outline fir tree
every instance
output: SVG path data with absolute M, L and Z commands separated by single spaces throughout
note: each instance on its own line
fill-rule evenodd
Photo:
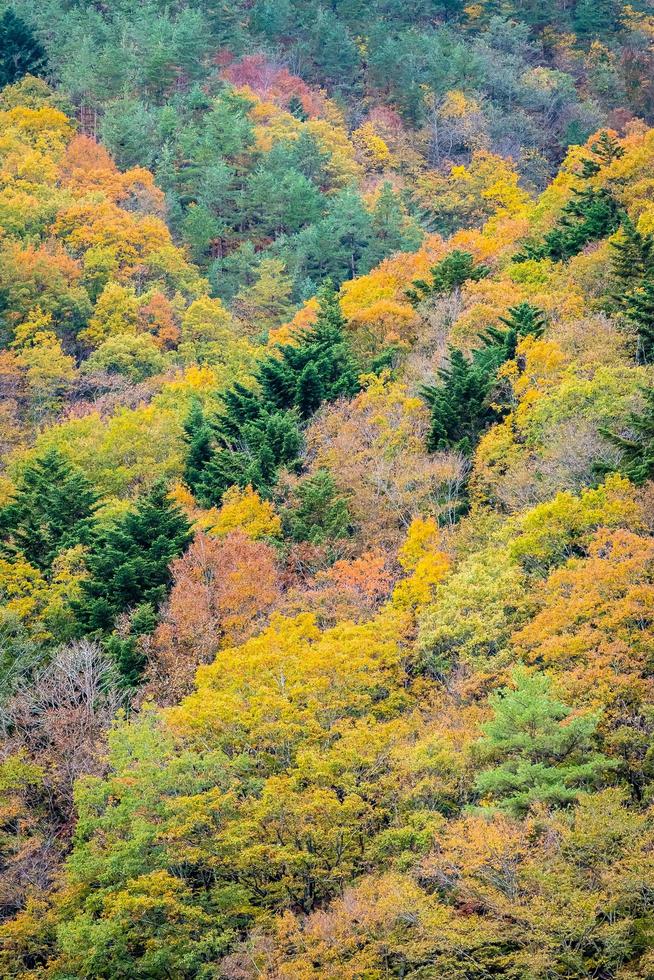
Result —
M 497 354 L 493 357 L 469 359 L 459 349 L 450 348 L 448 365 L 437 371 L 440 384 L 423 389 L 423 395 L 431 406 L 431 422 L 427 440 L 427 447 L 430 452 L 453 449 L 466 455 L 471 454 L 480 435 L 487 426 L 497 419 L 497 413 L 489 403 L 489 394 L 493 386 L 497 364 Z
M 22 552 L 30 563 L 45 571 L 50 567 L 57 554 L 87 540 L 97 500 L 96 494 L 82 472 L 53 448 L 26 466 L 19 481 L 15 499 L 0 511 L 0 526 L 3 534 L 5 550 Z
M 345 323 L 336 292 L 328 282 L 319 293 L 319 310 L 316 323 L 299 334 L 296 343 L 279 346 L 277 354 L 261 362 L 255 377 L 259 390 L 248 389 L 239 382 L 223 395 L 224 410 L 216 420 L 213 433 L 214 449 L 210 432 L 204 431 L 198 414 L 188 421 L 195 435 L 187 429 L 188 450 L 187 474 L 193 481 L 192 488 L 202 504 L 218 504 L 225 490 L 231 485 L 252 486 L 265 494 L 269 493 L 276 480 L 279 467 L 294 465 L 302 443 L 298 422 L 309 419 L 322 402 L 355 394 L 359 387 L 358 371 L 345 334 Z
M 118 615 L 148 602 L 155 609 L 164 598 L 170 579 L 168 567 L 171 561 L 183 551 L 191 537 L 189 524 L 181 510 L 171 501 L 164 485 L 159 485 L 138 501 L 135 507 L 114 525 L 96 536 L 87 559 L 88 578 L 81 582 L 82 597 L 73 605 L 80 631 L 84 634 L 110 632 Z
M 622 222 L 621 235 L 610 242 L 612 253 L 612 270 L 614 285 L 611 296 L 621 310 L 628 308 L 634 292 L 645 279 L 654 278 L 654 234 L 639 232 L 631 219 L 626 215 Z
M 301 418 L 307 419 L 317 411 L 323 399 L 324 391 L 320 376 L 315 362 L 311 361 L 306 365 L 298 379 L 295 399 Z
M 338 492 L 332 475 L 326 470 L 318 470 L 316 473 L 300 482 L 296 490 L 297 506 L 287 510 L 284 516 L 285 531 L 287 536 L 298 542 L 307 541 L 317 545 L 348 537 L 350 533 L 350 517 L 346 498 Z
M 192 492 L 196 493 L 197 489 L 201 482 L 203 470 L 213 456 L 213 432 L 205 418 L 201 403 L 196 399 L 192 404 L 189 414 L 184 424 L 185 441 L 188 447 L 184 471 L 184 481 Z
M 429 270 L 433 280 L 429 283 L 424 280 L 416 280 L 413 284 L 413 288 L 406 292 L 407 297 L 416 304 L 432 296 L 439 296 L 447 294 L 459 289 L 468 281 L 478 281 L 486 277 L 491 270 L 483 264 L 476 265 L 471 253 L 460 250 L 454 250 Z
M 47 63 L 45 51 L 25 22 L 9 8 L 0 16 L 0 88 L 13 84 L 27 74 L 38 75 L 43 73 Z
M 618 141 L 607 132 L 603 131 L 598 138 L 591 146 L 591 151 L 593 154 L 593 158 L 585 158 L 582 162 L 582 170 L 580 176 L 584 179 L 588 179 L 594 176 L 603 168 L 610 166 L 614 160 L 621 158 L 624 154 L 624 150 L 620 145 Z
M 621 460 L 618 469 L 635 484 L 640 485 L 654 478 L 654 387 L 644 390 L 645 404 L 642 413 L 631 413 L 627 423 L 627 434 L 621 434 L 602 429 L 602 433 L 621 453 Z
M 654 360 L 654 279 L 646 279 L 639 288 L 634 291 L 629 300 L 626 312 L 628 317 L 633 321 L 636 327 L 638 342 L 637 357 L 640 363 L 649 364 Z
M 515 688 L 505 688 L 489 698 L 495 716 L 483 728 L 484 735 L 479 744 L 479 749 L 495 761 L 497 765 L 481 772 L 475 782 L 476 792 L 499 808 L 517 816 L 524 815 L 534 803 L 543 803 L 550 806 L 565 806 L 574 803 L 583 791 L 600 785 L 604 775 L 611 767 L 611 762 L 593 749 L 592 741 L 598 722 L 597 716 L 586 714 L 571 718 L 573 710 L 551 696 L 551 682 L 544 673 L 530 674 L 519 668 L 514 675 Z
M 530 335 L 536 338 L 541 336 L 547 324 L 547 318 L 542 310 L 528 302 L 523 302 L 515 306 L 509 308 L 506 316 L 499 318 L 500 322 L 506 326 L 507 334 L 504 343 L 506 351 L 506 360 L 512 359 L 515 353 L 515 345 L 522 339 Z
M 610 192 L 604 188 L 597 190 L 588 187 L 581 189 L 573 189 L 573 198 L 564 206 L 558 225 L 548 233 L 541 244 L 527 245 L 513 260 L 519 262 L 531 259 L 539 260 L 545 258 L 549 258 L 555 261 L 565 261 L 578 254 L 587 244 L 605 238 L 616 230 L 620 223 L 622 215 L 616 200 Z

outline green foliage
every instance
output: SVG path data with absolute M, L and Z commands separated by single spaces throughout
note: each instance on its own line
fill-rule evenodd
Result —
M 354 394 L 358 388 L 356 365 L 345 336 L 345 325 L 338 299 L 331 285 L 327 284 L 321 291 L 319 298 L 320 307 L 316 323 L 298 336 L 298 343 L 280 346 L 276 355 L 263 360 L 254 375 L 259 391 L 237 384 L 222 396 L 224 409 L 211 426 L 213 438 L 209 437 L 208 426 L 194 408 L 186 430 L 189 450 L 187 470 L 188 483 L 203 503 L 219 503 L 226 489 L 233 485 L 244 487 L 249 485 L 266 494 L 273 488 L 280 466 L 294 466 L 301 447 L 300 422 L 311 417 L 323 402 Z
M 509 308 L 507 316 L 498 318 L 506 329 L 490 327 L 480 336 L 481 346 L 475 349 L 470 359 L 458 348 L 450 348 L 448 364 L 437 371 L 439 384 L 423 388 L 422 393 L 431 408 L 431 422 L 426 447 L 432 452 L 450 449 L 468 456 L 472 454 L 479 437 L 486 428 L 501 417 L 501 408 L 491 396 L 495 393 L 497 371 L 504 362 L 514 357 L 518 341 L 528 335 L 540 336 L 545 326 L 545 317 L 541 310 L 526 302 Z
M 640 287 L 635 290 L 629 298 L 626 312 L 628 316 L 635 324 L 638 338 L 638 359 L 641 363 L 648 364 L 654 362 L 654 278 L 644 280 Z
M 84 364 L 84 373 L 104 371 L 111 375 L 123 375 L 133 383 L 137 383 L 162 372 L 166 365 L 166 357 L 149 336 L 143 335 L 132 336 L 127 334 L 119 334 L 104 341 L 87 359 Z
M 320 470 L 300 481 L 293 494 L 297 503 L 283 513 L 284 531 L 287 536 L 298 542 L 306 541 L 318 545 L 348 537 L 351 532 L 351 522 L 346 498 L 337 489 L 332 475 L 326 470 Z
M 483 264 L 476 265 L 471 253 L 456 249 L 450 253 L 430 270 L 432 278 L 431 282 L 416 280 L 413 284 L 413 288 L 407 291 L 406 295 L 416 304 L 432 296 L 436 297 L 448 294 L 459 289 L 468 281 L 478 281 L 486 277 L 491 270 Z
M 466 357 L 464 353 L 456 348 L 450 348 L 448 364 L 438 369 L 439 384 L 423 390 L 423 394 L 431 408 L 431 422 L 426 446 L 430 452 L 452 449 L 465 455 L 471 454 L 482 432 L 498 417 L 495 408 L 490 404 L 489 397 L 495 382 L 495 371 L 490 369 L 490 365 Z
M 597 140 L 591 144 L 591 149 L 593 156 L 582 160 L 582 167 L 581 176 L 585 179 L 595 176 L 601 169 L 609 166 L 616 160 L 624 157 L 624 149 L 620 146 L 619 142 L 606 131 L 602 131 Z
M 22 19 L 9 7 L 0 17 L 0 88 L 16 83 L 27 74 L 40 75 L 45 71 L 47 64 L 46 52 L 23 19 Z
M 515 815 L 523 815 L 535 804 L 542 803 L 551 806 L 567 806 L 575 802 L 585 790 L 597 788 L 611 768 L 610 760 L 593 750 L 593 739 L 598 723 L 598 717 L 589 713 L 573 715 L 572 709 L 554 698 L 551 693 L 551 683 L 546 675 L 518 670 L 514 673 L 514 687 L 502 689 L 489 699 L 495 717 L 483 726 L 484 736 L 479 743 L 479 751 L 493 759 L 495 766 L 478 774 L 475 783 L 476 791 L 488 802 Z
M 555 228 L 546 234 L 542 244 L 528 245 L 513 260 L 519 262 L 548 258 L 557 261 L 566 261 L 576 255 L 588 244 L 604 238 L 613 233 L 619 226 L 622 216 L 619 206 L 611 192 L 603 188 L 598 190 L 592 188 L 574 189 L 572 198 L 564 207 L 559 222 Z
M 14 499 L 0 511 L 0 526 L 2 530 L 4 549 L 10 552 L 22 552 L 30 563 L 43 571 L 47 571 L 58 554 L 62 551 L 88 541 L 93 515 L 97 501 L 95 492 L 81 471 L 73 465 L 56 449 L 50 449 L 43 455 L 29 462 L 20 474 Z
M 640 233 L 629 216 L 624 216 L 621 226 L 620 236 L 611 240 L 610 245 L 612 253 L 612 268 L 614 287 L 611 296 L 621 310 L 627 310 L 635 291 L 648 279 L 654 277 L 654 235 L 650 233 Z
M 203 471 L 212 458 L 213 431 L 205 418 L 200 399 L 194 399 L 184 425 L 184 434 L 187 447 L 184 471 L 184 482 L 196 494 L 201 483 Z
M 604 187 L 597 189 L 587 186 L 572 189 L 573 196 L 563 208 L 557 225 L 545 235 L 544 240 L 537 244 L 528 244 L 513 260 L 519 262 L 548 258 L 557 261 L 566 261 L 579 253 L 588 244 L 605 238 L 615 232 L 624 219 L 624 215 L 616 199 L 609 189 Z M 583 159 L 580 179 L 587 181 L 624 154 L 624 149 L 605 130 L 591 146 L 592 157 Z
M 169 562 L 182 552 L 191 539 L 189 524 L 179 508 L 170 501 L 164 486 L 160 484 L 139 500 L 134 508 L 110 527 L 99 530 L 91 544 L 87 562 L 89 576 L 81 584 L 82 598 L 73 605 L 81 633 L 108 633 L 112 630 L 117 616 L 145 603 L 156 608 L 163 599 L 170 581 Z
M 603 430 L 604 435 L 620 452 L 619 470 L 635 484 L 640 485 L 654 478 L 654 386 L 644 391 L 645 403 L 642 413 L 632 413 L 628 420 L 626 434 Z

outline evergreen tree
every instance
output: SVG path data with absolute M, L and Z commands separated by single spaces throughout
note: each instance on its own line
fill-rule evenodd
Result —
M 252 486 L 265 494 L 270 492 L 281 466 L 293 466 L 302 447 L 298 421 L 308 419 L 319 407 L 322 402 L 353 395 L 359 388 L 357 367 L 345 335 L 345 322 L 336 292 L 328 282 L 319 293 L 319 310 L 316 323 L 299 334 L 296 343 L 280 346 L 276 354 L 260 363 L 255 378 L 260 390 L 250 390 L 238 382 L 223 395 L 224 410 L 218 417 L 212 434 L 196 412 L 187 422 L 187 442 L 189 449 L 186 467 L 186 480 L 202 504 L 218 504 L 225 490 L 231 485 Z
M 550 806 L 565 806 L 574 803 L 585 789 L 597 788 L 612 762 L 593 749 L 592 741 L 599 719 L 587 713 L 570 719 L 573 710 L 551 696 L 551 681 L 543 673 L 531 674 L 520 668 L 514 675 L 515 688 L 504 688 L 488 699 L 495 715 L 483 728 L 484 735 L 479 744 L 480 750 L 496 762 L 495 766 L 480 772 L 475 782 L 476 791 L 499 808 L 517 816 L 524 815 L 534 803 L 543 803 Z
M 504 342 L 506 353 L 505 360 L 512 359 L 515 353 L 515 345 L 523 338 L 531 335 L 536 338 L 541 336 L 546 326 L 547 319 L 543 311 L 529 302 L 522 302 L 518 305 L 509 308 L 506 316 L 499 318 L 500 322 L 506 326 L 507 330 Z
M 185 441 L 188 448 L 184 468 L 184 481 L 191 491 L 195 494 L 202 481 L 203 470 L 212 458 L 213 452 L 213 431 L 206 421 L 200 400 L 194 399 L 189 414 L 184 424 Z
M 88 578 L 81 582 L 82 597 L 73 604 L 80 633 L 110 633 L 118 615 L 146 603 L 156 608 L 164 598 L 170 579 L 168 567 L 171 561 L 182 552 L 191 539 L 190 526 L 181 510 L 170 500 L 166 488 L 160 484 L 137 502 L 136 506 L 114 525 L 96 535 L 87 558 Z
M 295 398 L 301 419 L 307 419 L 316 412 L 323 400 L 324 390 L 315 361 L 309 361 L 298 378 Z
M 555 261 L 566 261 L 577 254 L 589 243 L 605 238 L 616 230 L 620 223 L 622 216 L 619 206 L 612 194 L 606 189 L 583 188 L 573 190 L 573 197 L 564 207 L 557 226 L 546 235 L 542 243 L 534 245 L 526 245 L 521 253 L 516 256 L 514 261 L 520 262 L 532 259 L 539 260 L 545 258 L 549 258 Z
M 147 665 L 147 658 L 139 641 L 141 637 L 150 634 L 155 630 L 157 623 L 156 609 L 149 603 L 144 603 L 135 609 L 129 618 L 129 631 L 127 635 L 122 635 L 114 631 L 105 641 L 104 646 L 112 658 L 118 671 L 121 682 L 126 687 L 137 687 L 141 681 Z
M 413 288 L 405 292 L 409 299 L 416 304 L 430 297 L 444 295 L 459 289 L 468 281 L 478 281 L 486 277 L 491 270 L 483 264 L 476 265 L 471 253 L 456 249 L 450 253 L 430 270 L 432 281 L 416 280 L 413 284 Z
M 25 22 L 9 8 L 0 17 L 0 88 L 13 84 L 27 74 L 40 75 L 45 71 L 47 64 L 45 51 Z
M 654 236 L 651 232 L 644 234 L 639 232 L 631 219 L 625 216 L 622 222 L 620 237 L 609 242 L 612 252 L 612 270 L 614 285 L 611 296 L 620 309 L 626 310 L 635 291 L 645 279 L 654 278 Z
M 654 278 L 645 280 L 639 288 L 635 290 L 629 299 L 626 314 L 635 323 L 637 332 L 638 342 L 637 358 L 642 364 L 651 364 L 654 360 Z
M 644 390 L 645 406 L 642 413 L 631 413 L 627 423 L 627 429 L 631 435 L 620 434 L 603 429 L 603 435 L 621 451 L 620 471 L 638 486 L 654 478 L 654 387 Z
M 0 527 L 2 531 L 4 548 L 10 552 L 21 551 L 30 563 L 44 571 L 49 568 L 58 553 L 87 540 L 97 500 L 96 494 L 82 472 L 53 448 L 26 466 L 20 478 L 15 499 L 0 511 Z
M 581 174 L 582 178 L 587 179 L 597 174 L 602 168 L 610 166 L 614 160 L 621 158 L 624 154 L 624 150 L 620 145 L 618 141 L 604 130 L 595 142 L 591 146 L 592 158 L 585 158 L 582 162 L 582 170 Z
M 452 449 L 470 456 L 483 430 L 497 418 L 497 413 L 489 402 L 489 395 L 494 383 L 498 356 L 473 359 L 468 359 L 460 349 L 450 348 L 448 365 L 439 369 L 437 373 L 440 384 L 423 389 L 423 394 L 431 408 L 431 422 L 427 440 L 427 447 L 430 452 Z
M 297 506 L 288 509 L 284 515 L 285 534 L 297 542 L 307 541 L 317 545 L 348 537 L 350 533 L 350 517 L 346 498 L 337 489 L 332 475 L 326 470 L 318 470 L 316 473 L 300 482 L 295 492 Z
M 296 412 L 269 411 L 258 402 L 259 414 L 241 423 L 226 415 L 221 418 L 216 428 L 217 448 L 203 470 L 197 484 L 196 494 L 200 503 L 206 506 L 218 505 L 227 489 L 234 485 L 245 487 L 250 485 L 265 495 L 273 488 L 280 466 L 293 466 L 298 456 L 302 443 Z

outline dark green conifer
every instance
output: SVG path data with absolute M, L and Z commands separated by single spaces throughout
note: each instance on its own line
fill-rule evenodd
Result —
M 654 478 L 654 387 L 644 390 L 645 404 L 643 412 L 631 414 L 627 422 L 626 433 L 617 433 L 603 429 L 603 435 L 622 453 L 618 469 L 636 485 L 640 485 Z
M 55 448 L 26 465 L 19 480 L 15 499 L 0 511 L 0 525 L 4 548 L 10 552 L 21 551 L 30 563 L 44 571 L 49 568 L 58 553 L 87 540 L 97 500 L 95 492 L 81 470 L 72 464 Z
M 423 395 L 431 406 L 431 422 L 427 440 L 427 447 L 430 452 L 453 449 L 466 455 L 471 454 L 483 430 L 497 418 L 496 412 L 489 403 L 489 395 L 494 382 L 496 367 L 467 358 L 460 349 L 450 348 L 448 364 L 437 371 L 440 384 L 423 389 Z
M 81 634 L 111 632 L 118 615 L 148 602 L 155 609 L 163 599 L 170 581 L 169 563 L 184 550 L 191 538 L 190 526 L 181 510 L 170 500 L 166 488 L 160 484 L 138 501 L 135 507 L 110 528 L 99 533 L 92 543 L 87 560 L 88 578 L 81 582 L 82 597 L 73 605 Z
M 10 7 L 0 17 L 0 88 L 13 84 L 28 74 L 39 75 L 43 73 L 47 65 L 47 60 L 45 51 L 28 26 Z
M 646 278 L 654 278 L 654 235 L 641 233 L 630 218 L 625 216 L 622 223 L 620 236 L 610 242 L 612 253 L 612 270 L 614 285 L 611 295 L 620 309 L 624 310 L 628 307 L 634 291 Z
M 200 400 L 194 399 L 189 414 L 184 424 L 185 441 L 188 447 L 184 470 L 184 480 L 189 489 L 195 494 L 201 483 L 204 469 L 211 459 L 213 454 L 213 431 L 206 421 Z
M 471 253 L 456 249 L 450 253 L 430 270 L 433 281 L 417 280 L 413 283 L 413 288 L 406 292 L 407 297 L 416 304 L 432 296 L 439 296 L 447 294 L 459 289 L 468 281 L 478 281 L 486 277 L 490 272 L 489 267 L 482 264 L 476 265 Z
M 297 542 L 305 541 L 318 545 L 348 537 L 351 532 L 349 508 L 345 496 L 338 491 L 332 475 L 326 470 L 322 469 L 298 483 L 295 493 L 297 504 L 284 513 L 285 534 Z
M 610 192 L 603 188 L 596 190 L 590 187 L 580 189 L 573 189 L 573 197 L 564 207 L 557 226 L 545 235 L 543 242 L 538 244 L 527 244 L 513 261 L 520 262 L 532 259 L 538 260 L 549 258 L 555 261 L 566 261 L 579 253 L 589 243 L 600 240 L 612 234 L 619 226 L 622 216 L 618 203 Z
M 637 332 L 638 342 L 637 356 L 640 363 L 649 364 L 654 361 L 654 279 L 647 279 L 631 295 L 626 312 L 628 317 L 635 323 Z
M 307 364 L 298 379 L 295 399 L 301 419 L 307 419 L 317 411 L 323 399 L 324 391 L 316 363 L 312 361 Z M 319 366 L 323 362 L 318 362 Z

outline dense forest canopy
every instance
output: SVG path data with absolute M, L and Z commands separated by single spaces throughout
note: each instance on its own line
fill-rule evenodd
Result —
M 0 974 L 15 980 L 256 980 L 649 980 L 654 973 L 654 19 L 650 3 L 428 0 L 244 0 L 207 2 L 13 0 L 0 4 Z

